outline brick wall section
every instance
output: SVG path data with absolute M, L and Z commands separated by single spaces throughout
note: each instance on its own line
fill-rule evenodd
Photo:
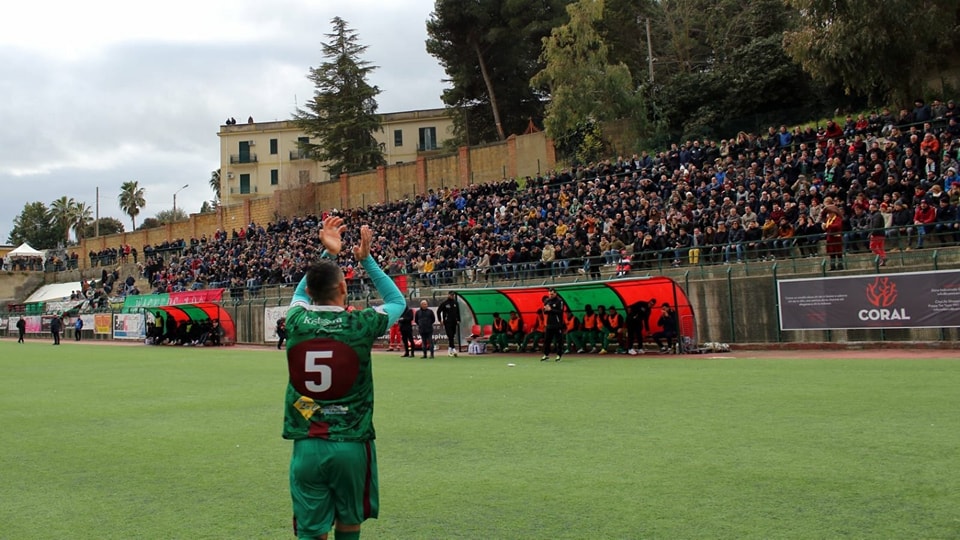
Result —
M 415 193 L 423 194 L 427 193 L 428 187 L 428 182 L 426 166 L 426 159 L 422 156 L 417 158 L 416 163 L 416 178 L 417 192 Z
M 507 155 L 506 164 L 507 164 L 505 177 L 514 178 L 517 176 L 517 135 L 512 135 L 506 139 L 506 151 Z
M 474 147 L 470 149 L 470 159 L 472 183 L 477 184 L 481 184 L 490 181 L 499 181 L 504 178 L 507 172 L 507 161 L 506 142 L 482 147 Z
M 252 222 L 264 225 L 279 218 L 316 213 L 329 208 L 350 208 L 413 197 L 428 191 L 500 180 L 505 176 L 533 176 L 552 170 L 556 165 L 554 143 L 541 132 L 527 135 L 512 136 L 506 141 L 479 147 L 462 147 L 454 154 L 418 158 L 416 162 L 388 165 L 382 169 L 352 175 L 342 174 L 338 180 L 321 183 L 311 183 L 277 191 L 271 196 L 245 200 L 237 204 L 219 208 L 216 212 L 190 215 L 189 220 L 150 229 L 84 239 L 74 249 L 80 256 L 81 269 L 90 268 L 88 253 L 129 244 L 141 253 L 144 245 L 156 245 L 182 238 L 188 241 L 206 234 L 209 239 L 219 229 L 228 233 L 246 226 Z
M 458 176 L 460 180 L 460 187 L 466 187 L 472 184 L 472 180 L 470 172 L 470 156 L 469 147 L 458 147 Z
M 452 154 L 443 156 L 426 158 L 425 162 L 426 176 L 427 182 L 436 189 L 437 186 L 448 188 L 458 187 L 462 186 L 459 174 L 460 166 L 459 154 Z
M 378 192 L 379 200 L 384 201 L 388 200 L 387 197 L 386 174 L 386 167 L 382 166 L 379 166 L 376 171 L 379 190 Z
M 351 191 L 349 181 L 350 175 L 342 172 L 339 178 L 340 190 L 340 202 L 341 200 L 340 208 L 346 208 L 351 207 L 350 202 Z
M 417 167 L 416 162 L 409 162 L 407 163 L 393 165 L 386 168 L 386 200 L 389 201 L 413 198 L 416 194 L 418 188 L 416 179 Z

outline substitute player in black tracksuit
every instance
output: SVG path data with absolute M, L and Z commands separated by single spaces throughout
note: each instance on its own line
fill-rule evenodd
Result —
M 448 340 L 448 356 L 457 356 L 459 349 L 459 338 L 458 340 L 460 317 L 459 305 L 455 292 L 450 292 L 446 300 L 439 305 L 437 309 L 437 313 L 439 320 L 443 326 Z

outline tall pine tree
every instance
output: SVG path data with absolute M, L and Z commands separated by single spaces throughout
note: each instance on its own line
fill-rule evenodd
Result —
M 442 100 L 448 107 L 458 109 L 454 118 L 457 144 L 474 144 L 504 139 L 510 135 L 522 133 L 532 120 L 539 124 L 543 116 L 544 104 L 541 89 L 530 88 L 530 78 L 544 67 L 539 60 L 541 39 L 549 35 L 552 28 L 567 21 L 564 7 L 572 0 L 546 0 L 535 2 L 527 0 L 437 0 L 427 23 L 426 51 L 437 58 L 444 69 L 451 87 L 443 91 Z
M 356 172 L 372 169 L 386 162 L 373 134 L 383 129 L 377 111 L 376 97 L 380 92 L 379 87 L 368 84 L 367 77 L 376 67 L 360 58 L 368 47 L 358 44 L 357 33 L 348 27 L 343 19 L 336 17 L 331 20 L 332 32 L 326 35 L 328 41 L 321 46 L 325 60 L 318 68 L 311 68 L 307 77 L 315 86 L 315 94 L 303 108 L 298 108 L 294 115 L 295 123 L 315 142 L 301 143 L 301 150 L 313 159 L 324 163 L 334 178 L 342 172 Z

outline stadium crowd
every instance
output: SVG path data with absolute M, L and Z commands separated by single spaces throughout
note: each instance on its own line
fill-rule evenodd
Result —
M 730 139 L 685 141 L 653 155 L 646 152 L 530 177 L 431 191 L 411 199 L 329 212 L 369 224 L 380 234 L 372 250 L 389 275 L 405 274 L 418 285 L 443 285 L 500 278 L 510 279 L 576 272 L 599 278 L 602 265 L 614 266 L 618 275 L 652 265 L 735 264 L 748 259 L 819 256 L 827 214 L 842 216 L 842 251 L 867 251 L 873 236 L 883 236 L 888 248 L 907 250 L 960 242 L 958 155 L 960 148 L 960 115 L 954 102 L 927 104 L 917 99 L 914 110 L 847 117 L 844 126 L 832 121 L 818 129 L 771 128 L 763 135 L 741 133 Z M 229 288 L 234 299 L 257 294 L 266 285 L 295 285 L 320 249 L 314 232 L 326 213 L 280 220 L 175 243 L 161 248 L 144 246 L 143 273 L 156 293 L 218 287 Z M 364 288 L 362 270 L 344 258 L 344 270 L 353 291 Z

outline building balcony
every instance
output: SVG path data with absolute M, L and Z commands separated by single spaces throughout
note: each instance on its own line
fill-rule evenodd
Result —
M 257 155 L 253 153 L 243 155 L 239 154 L 230 154 L 230 164 L 248 164 L 257 163 L 258 161 Z
M 293 150 L 289 152 L 289 160 L 291 161 L 309 159 L 306 152 L 298 150 Z
M 230 195 L 254 195 L 258 193 L 258 186 L 254 185 L 255 186 L 250 186 L 248 190 L 243 190 L 239 187 L 231 187 L 229 191 Z

